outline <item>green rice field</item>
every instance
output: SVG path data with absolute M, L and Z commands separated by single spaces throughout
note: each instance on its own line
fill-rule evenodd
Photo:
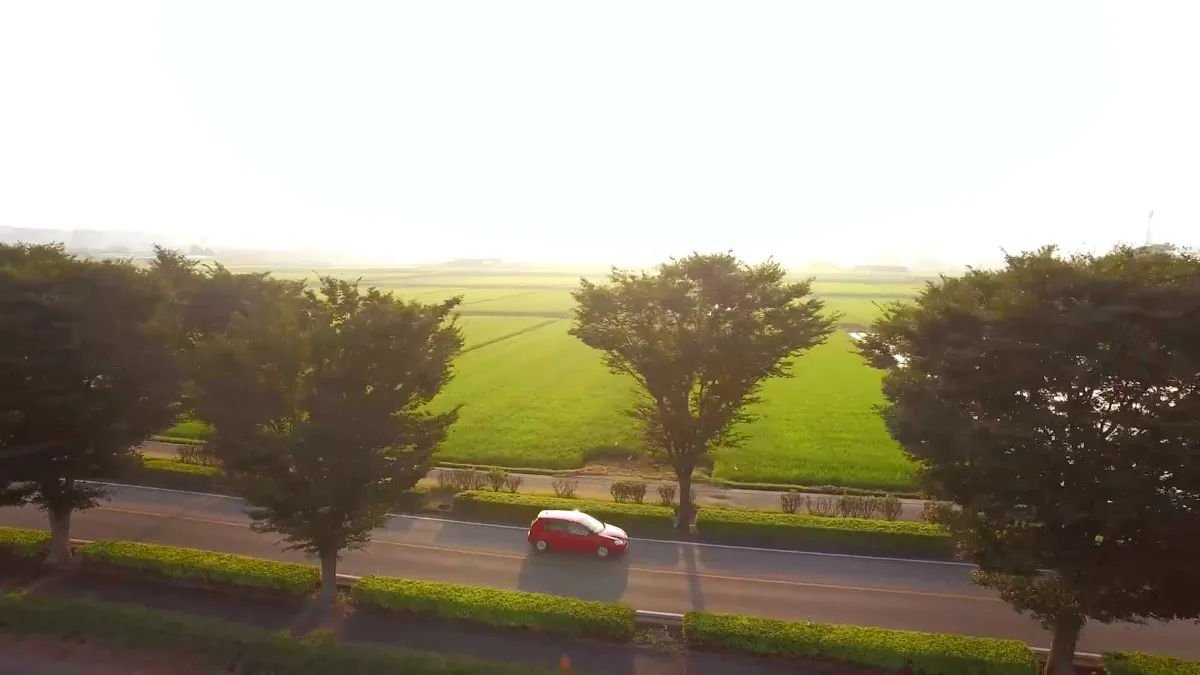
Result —
M 635 455 L 639 437 L 634 422 L 622 414 L 632 400 L 631 384 L 603 368 L 599 355 L 569 336 L 571 297 L 581 273 L 566 271 L 496 272 L 432 271 L 428 267 L 321 270 L 353 278 L 409 298 L 431 301 L 462 295 L 459 321 L 465 334 L 465 352 L 458 358 L 456 376 L 434 403 L 438 407 L 462 406 L 460 419 L 439 451 L 441 460 L 514 467 L 575 468 L 593 458 Z M 869 324 L 882 304 L 913 297 L 924 284 L 918 277 L 855 277 L 816 280 L 812 292 L 826 301 L 828 310 L 843 313 L 842 328 L 825 344 L 796 359 L 793 378 L 768 381 L 755 412 L 760 419 L 744 430 L 748 438 L 743 447 L 714 456 L 713 477 L 737 482 L 843 486 L 876 489 L 910 489 L 912 466 L 889 436 L 872 407 L 881 402 L 879 373 L 864 366 L 846 332 Z M 163 433 L 170 436 L 197 437 L 205 430 L 191 422 Z M 313 278 L 311 271 L 278 270 L 277 276 Z M 601 270 L 584 274 L 597 279 L 605 273 Z

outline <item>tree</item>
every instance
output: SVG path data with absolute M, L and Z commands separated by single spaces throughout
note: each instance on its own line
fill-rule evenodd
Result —
M 200 341 L 197 352 L 195 411 L 215 428 L 208 445 L 244 492 L 255 531 L 281 534 L 289 547 L 319 557 L 322 574 L 322 598 L 328 603 L 335 595 L 337 562 L 342 551 L 361 547 L 370 540 L 372 530 L 383 525 L 389 508 L 430 469 L 433 451 L 457 417 L 457 409 L 435 415 L 424 408 L 451 378 L 453 360 L 464 344 L 452 313 L 460 298 L 436 304 L 402 301 L 372 288 L 362 294 L 356 284 L 328 277 L 321 279 L 321 295 L 283 283 L 275 303 L 255 306 L 254 313 L 236 312 L 223 334 Z
M 187 351 L 190 376 L 185 380 L 178 409 L 180 416 L 195 416 L 194 388 L 195 374 L 203 365 L 196 360 L 196 347 L 206 339 L 224 333 L 234 315 L 251 316 L 302 295 L 306 283 L 302 280 L 279 280 L 264 272 L 233 273 L 218 262 L 202 263 L 175 251 L 155 246 L 155 257 L 149 267 L 151 273 L 171 296 L 172 319 L 179 325 Z
M 219 262 L 202 263 L 172 250 L 155 247 L 155 258 L 149 266 L 151 272 L 172 295 L 172 308 L 177 311 L 187 337 L 192 342 L 223 332 L 234 313 L 249 314 L 265 304 L 277 303 L 281 295 L 297 295 L 303 292 L 304 280 L 283 280 L 274 278 L 267 272 L 232 273 Z
M 1008 258 L 1000 271 L 976 271 L 926 287 L 914 303 L 890 306 L 860 345 L 870 363 L 885 370 L 883 416 L 892 435 L 922 467 L 922 480 L 930 494 L 958 505 L 944 515 L 965 556 L 979 567 L 976 582 L 996 589 L 1016 610 L 1032 612 L 1053 634 L 1049 673 L 1073 673 L 1070 663 L 1082 628 L 1088 619 L 1103 622 L 1196 617 L 1200 610 L 1200 426 L 1200 259 L 1189 253 L 1150 252 L 1122 247 L 1102 256 L 1059 257 L 1052 247 Z
M 66 253 L 61 246 L 0 246 L 0 399 L 0 503 L 9 505 L 36 504 L 48 512 L 51 535 L 50 563 L 64 566 L 71 560 L 70 525 L 72 511 L 94 507 L 105 492 L 99 486 L 84 481 L 112 477 L 136 446 L 171 422 L 183 369 L 178 335 L 165 310 L 166 297 L 151 276 L 126 261 L 84 261 Z
M 790 358 L 823 342 L 832 331 L 836 317 L 822 317 L 823 302 L 809 297 L 810 281 L 786 283 L 784 269 L 774 261 L 748 266 L 729 254 L 695 254 L 657 266 L 655 275 L 613 269 L 605 286 L 584 279 L 573 296 L 577 303 L 571 334 L 603 354 L 610 371 L 631 377 L 640 396 L 629 414 L 641 423 L 646 448 L 666 458 L 675 470 L 680 487 L 679 528 L 689 529 L 692 521 L 691 484 L 693 469 L 712 449 L 737 447 L 743 439 L 736 427 L 754 420 L 748 406 L 756 402 L 764 379 L 790 376 Z

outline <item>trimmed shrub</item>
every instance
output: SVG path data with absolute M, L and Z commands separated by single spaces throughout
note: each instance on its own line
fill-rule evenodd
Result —
M 878 511 L 885 520 L 892 521 L 900 520 L 899 519 L 903 512 L 903 504 L 899 498 L 894 495 L 888 495 L 879 498 L 880 502 Z
M 742 510 L 706 508 L 700 511 L 697 520 L 697 527 L 702 536 L 723 541 L 801 549 L 813 547 L 870 553 L 949 557 L 953 552 L 952 541 L 947 532 L 938 526 L 924 523 L 847 518 L 831 518 Z
M 499 492 L 505 485 L 509 474 L 503 469 L 497 467 L 489 470 L 486 476 L 488 483 L 494 492 Z
M 578 480 L 562 478 L 556 478 L 551 481 L 551 485 L 557 498 L 574 498 L 578 487 Z
M 314 566 L 273 561 L 230 554 L 125 541 L 95 541 L 80 547 L 76 552 L 87 561 L 156 575 L 175 580 L 281 591 L 294 595 L 302 596 L 313 592 L 319 584 L 319 570 Z
M 647 485 L 644 481 L 628 480 L 618 480 L 611 484 L 610 491 L 615 501 L 620 503 L 631 502 L 639 504 L 643 503 L 647 489 Z
M 686 643 L 693 648 L 744 652 L 759 655 L 844 662 L 857 665 L 897 670 L 910 665 L 914 671 L 927 675 L 1036 675 L 1038 664 L 1032 651 L 1023 642 L 806 622 L 789 622 L 731 615 L 721 615 L 692 612 L 685 615 L 684 630 Z
M 623 504 L 528 495 L 498 494 L 487 492 L 465 492 L 454 495 L 453 506 L 454 512 L 470 518 L 521 525 L 528 525 L 543 509 L 570 510 L 577 509 L 585 511 L 596 518 L 626 530 L 636 537 L 651 534 L 668 534 L 672 532 L 673 512 L 670 507 L 651 505 Z
M 947 506 L 940 502 L 932 499 L 928 499 L 924 501 L 921 513 L 919 515 L 919 519 L 923 522 L 934 524 L 940 523 L 947 508 Z
M 20 557 L 31 558 L 37 557 L 46 553 L 49 547 L 50 535 L 48 531 L 5 527 L 0 527 L 0 550 L 7 550 Z
M 1169 657 L 1157 656 L 1136 652 L 1119 652 L 1104 654 L 1103 661 L 1105 670 L 1108 675 L 1200 675 L 1200 661 L 1189 661 Z
M 845 518 L 852 518 L 869 519 L 873 517 L 876 508 L 876 504 L 873 497 L 852 495 L 842 495 L 838 504 L 839 508 L 839 514 Z
M 664 506 L 672 506 L 678 491 L 678 485 L 674 483 L 663 483 L 658 486 L 657 490 L 660 497 L 660 503 Z
M 828 518 L 837 516 L 839 509 L 839 501 L 837 497 L 823 496 L 808 496 L 805 500 L 806 509 L 809 515 Z
M 455 492 L 464 491 L 479 490 L 489 484 L 489 473 L 472 469 L 447 469 L 443 468 L 438 471 L 438 482 L 439 488 L 451 490 Z
M 406 673 L 417 675 L 472 675 L 485 672 L 501 675 L 531 675 L 538 671 L 510 664 L 482 662 L 461 657 L 436 655 L 404 650 L 332 643 L 323 636 L 312 639 L 298 639 L 285 632 L 271 632 L 251 626 L 135 607 L 32 595 L 0 595 L 0 633 L 31 635 L 75 641 L 82 637 L 111 649 L 129 649 L 189 655 L 221 672 L 260 673 L 286 673 L 290 675 L 323 675 L 329 673 L 352 673 L 364 675 Z
M 214 453 L 204 445 L 185 445 L 177 448 L 176 452 L 178 461 L 191 464 L 196 464 L 207 466 L 220 467 L 221 463 Z
M 220 466 L 180 460 L 176 460 L 161 458 L 149 457 L 142 460 L 142 468 L 151 471 L 163 471 L 212 478 L 223 477 L 224 471 Z
M 514 494 L 518 492 L 519 488 L 523 482 L 523 478 L 521 475 L 513 474 L 509 474 L 506 479 L 505 486 L 508 492 Z
M 780 493 L 780 501 L 783 512 L 790 514 L 795 514 L 799 508 L 801 504 L 805 502 L 806 496 L 795 492 Z
M 482 471 L 476 470 L 460 470 L 460 480 L 459 489 L 464 491 L 475 490 L 481 490 L 489 483 L 488 474 Z
M 554 595 L 373 576 L 358 580 L 350 589 L 356 603 L 391 610 L 472 621 L 497 626 L 517 627 L 622 641 L 629 641 L 634 636 L 635 611 L 625 605 L 581 600 Z

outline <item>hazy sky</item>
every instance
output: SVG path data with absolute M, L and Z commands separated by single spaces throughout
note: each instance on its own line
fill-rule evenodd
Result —
M 926 250 L 944 257 L 982 256 L 1056 241 L 1074 247 L 1141 241 L 1152 208 L 1157 239 L 1200 244 L 1200 2 L 923 1 L 583 2 L 544 1 L 164 2 L 0 0 L 0 226 L 125 229 L 204 234 L 213 242 L 291 247 L 314 243 L 402 259 L 462 255 L 614 261 L 726 247 L 749 258 L 848 260 Z

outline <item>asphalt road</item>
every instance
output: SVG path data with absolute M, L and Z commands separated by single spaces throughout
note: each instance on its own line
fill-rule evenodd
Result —
M 600 561 L 586 558 L 529 555 L 523 529 L 396 515 L 365 550 L 347 553 L 338 572 L 355 575 L 377 574 L 523 590 L 626 603 L 638 609 L 671 612 L 696 610 L 1024 640 L 1035 647 L 1049 647 L 1049 635 L 1033 620 L 1016 614 L 987 590 L 970 586 L 967 565 L 685 544 L 634 539 L 625 559 Z M 274 538 L 250 532 L 240 500 L 138 488 L 118 488 L 107 505 L 75 516 L 71 533 L 75 538 L 133 540 L 303 562 L 302 555 L 282 551 Z M 1200 659 L 1200 625 L 1186 621 L 1167 624 L 1088 626 L 1078 650 L 1088 652 L 1132 650 Z M 45 515 L 34 508 L 0 508 L 0 525 L 45 529 Z

